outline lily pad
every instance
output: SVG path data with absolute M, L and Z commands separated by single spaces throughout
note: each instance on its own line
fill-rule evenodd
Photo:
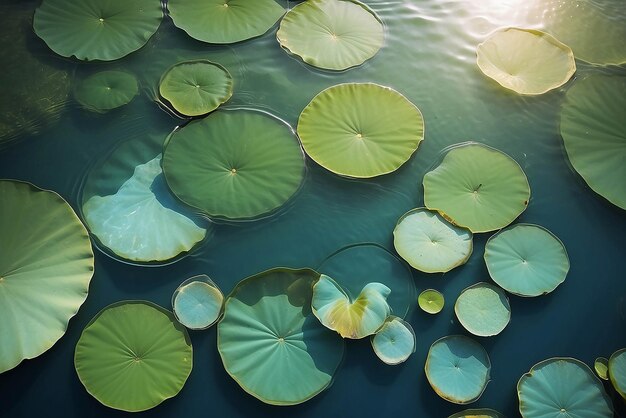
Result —
M 44 0 L 35 11 L 33 25 L 35 33 L 56 53 L 65 57 L 73 56 L 81 60 L 97 60 L 108 61 L 121 58 L 145 45 L 159 27 L 163 14 L 160 2 L 156 0 L 83 0 L 79 1 L 67 0 Z
M 76 346 L 74 361 L 78 377 L 88 392 L 104 405 L 112 408 L 130 412 L 135 412 L 147 410 L 176 395 L 181 390 L 192 370 L 193 357 L 191 342 L 185 328 L 178 324 L 171 312 L 147 301 L 124 301 L 110 305 L 97 314 L 85 328 Z
M 413 267 L 418 270 L 429 273 L 446 272 L 466 262 L 472 253 L 472 234 L 469 230 L 452 225 L 437 213 L 424 208 L 417 208 L 406 213 L 400 218 L 393 232 L 394 236 L 394 246 L 399 255 Z
M 435 314 L 439 313 L 443 309 L 445 301 L 444 296 L 442 293 L 434 289 L 426 289 L 419 294 L 418 300 L 418 304 L 422 310 L 430 314 Z
M 316 95 L 300 114 L 297 130 L 305 151 L 314 161 L 331 172 L 348 177 L 369 178 L 393 172 L 410 158 L 424 137 L 424 121 L 418 108 L 402 95 L 393 89 L 370 83 L 350 83 L 333 86 Z
M 615 389 L 620 395 L 622 398 L 626 399 L 626 349 L 620 349 L 611 355 L 608 364 L 609 377 L 612 384 Z
M 485 249 L 484 257 L 490 276 L 501 287 L 511 293 L 521 296 L 538 296 L 549 293 L 565 280 L 570 266 L 568 255 L 562 242 L 548 230 L 538 225 L 524 224 L 517 224 L 500 231 L 488 239 Z
M 172 300 L 173 311 L 176 318 L 181 324 L 190 329 L 197 330 L 205 329 L 213 325 L 218 319 L 222 311 L 224 297 L 218 286 L 206 275 L 199 275 L 186 280 L 177 288 L 173 295 Z
M 168 0 L 168 6 L 169 14 L 176 26 L 186 32 L 193 38 L 205 42 L 217 44 L 225 44 L 237 42 L 260 36 L 269 30 L 286 11 L 273 0 Z
M 301 57 L 304 62 L 319 68 L 334 70 L 344 70 L 361 64 L 375 55 L 383 45 L 384 39 L 384 31 L 380 19 L 365 4 L 351 0 L 308 0 L 293 7 L 283 18 L 277 33 L 277 38 L 282 47 L 291 53 Z
M 375 353 L 384 363 L 391 365 L 396 365 L 405 362 L 416 349 L 416 339 L 414 331 L 410 324 L 395 316 L 390 316 L 376 334 L 371 337 L 371 343 Z
M 567 92 L 561 115 L 560 130 L 569 160 L 574 168 L 594 191 L 622 209 L 626 209 L 626 182 L 622 180 L 626 177 L 626 132 L 626 77 L 614 77 L 602 75 L 593 75 L 578 81 Z
M 165 148 L 163 160 L 163 168 L 166 180 L 173 193 L 182 201 L 212 217 L 232 219 L 250 219 L 276 210 L 294 195 L 299 188 L 304 176 L 304 160 L 302 151 L 292 129 L 283 122 L 264 113 L 250 110 L 216 111 L 202 120 L 192 122 L 180 130 L 174 132 Z
M 425 206 L 429 209 L 438 211 L 442 216 L 456 225 L 467 228 L 474 233 L 487 232 L 503 228 L 512 222 L 526 209 L 530 195 L 530 188 L 525 174 L 515 160 L 500 151 L 478 143 L 467 143 L 459 145 L 447 152 L 439 166 L 425 174 L 423 181 Z
M 313 294 L 311 305 L 314 314 L 324 326 L 339 333 L 343 338 L 358 339 L 374 334 L 383 324 L 391 312 L 386 300 L 391 290 L 383 284 L 374 282 L 366 284 L 355 299 L 351 300 L 347 293 L 331 278 L 323 274 L 313 287 Z
M 229 72 L 222 66 L 207 60 L 197 60 L 178 63 L 165 72 L 160 82 L 159 93 L 162 98 L 169 102 L 178 113 L 188 116 L 198 116 L 206 114 L 214 110 L 231 97 L 233 92 L 233 81 Z
M 605 418 L 613 417 L 613 413 L 610 400 L 605 392 L 601 382 L 593 373 L 586 364 L 578 360 L 570 358 L 551 358 L 538 363 L 532 367 L 530 371 L 521 377 L 517 386 L 519 401 L 519 410 L 523 418 L 539 417 L 554 418 L 566 416 L 574 417 Z
M 56 193 L 38 188 L 28 183 L 10 180 L 0 180 L 0 284 L 0 374 L 15 367 L 23 360 L 37 357 L 49 349 L 65 334 L 69 321 L 77 312 L 87 297 L 89 284 L 94 271 L 94 256 L 87 231 L 68 203 Z
M 538 95 L 559 87 L 566 83 L 576 71 L 574 55 L 571 49 L 549 34 L 538 30 L 514 28 L 504 28 L 496 31 L 477 47 L 477 63 L 483 73 L 497 82 L 504 87 L 520 94 L 533 95 Z
M 431 386 L 439 396 L 450 402 L 458 404 L 467 404 L 478 400 L 484 391 L 490 379 L 491 363 L 486 351 L 480 344 L 468 337 L 460 335 L 445 336 L 433 343 L 428 353 L 425 368 L 427 378 Z
M 465 329 L 475 335 L 484 337 L 496 335 L 503 331 L 510 321 L 511 313 L 510 305 L 507 297 L 503 290 L 497 287 L 484 282 L 480 282 L 467 288 L 462 291 L 455 304 L 455 312 L 458 319 Z
M 598 357 L 594 362 L 594 368 L 598 377 L 602 379 L 603 380 L 609 380 L 608 365 L 608 359 L 607 359 L 603 357 Z
M 503 414 L 491 409 L 482 408 L 480 409 L 469 409 L 453 414 L 447 418 L 506 418 Z
M 276 405 L 291 405 L 301 403 L 317 395 L 329 386 L 343 357 L 344 344 L 339 335 L 321 325 L 311 311 L 312 287 L 320 275 L 309 269 L 295 270 L 278 268 L 261 273 L 241 281 L 226 299 L 223 318 L 218 324 L 217 344 L 225 369 L 244 390 L 264 402 Z
M 103 112 L 120 107 L 129 103 L 138 93 L 138 86 L 136 78 L 132 74 L 121 71 L 103 71 L 92 75 L 81 81 L 76 88 L 74 92 L 75 99 L 86 109 L 97 112 Z

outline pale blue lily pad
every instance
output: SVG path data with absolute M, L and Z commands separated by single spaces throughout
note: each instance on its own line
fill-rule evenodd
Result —
M 496 335 L 503 331 L 510 321 L 511 315 L 511 310 L 509 302 L 504 291 L 497 287 L 487 283 L 482 282 L 471 286 L 462 291 L 455 304 L 455 312 L 458 319 L 465 329 L 475 335 L 484 337 Z
M 199 330 L 208 328 L 217 321 L 222 311 L 224 297 L 218 286 L 206 275 L 199 275 L 186 280 L 176 289 L 172 298 L 173 311 L 176 318 L 181 324 L 190 329 Z
M 371 343 L 374 351 L 381 361 L 390 365 L 396 365 L 402 363 L 407 360 L 416 349 L 416 339 L 414 331 L 410 324 L 395 316 L 390 316 L 376 334 L 372 336 Z

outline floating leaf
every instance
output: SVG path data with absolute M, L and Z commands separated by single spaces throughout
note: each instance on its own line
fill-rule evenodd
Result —
M 487 283 L 482 282 L 471 286 L 462 291 L 455 304 L 455 312 L 457 317 L 464 328 L 474 335 L 485 337 L 499 334 L 508 325 L 511 315 L 511 311 L 508 299 L 503 290 Z
M 439 313 L 443 309 L 445 301 L 444 296 L 442 293 L 434 289 L 426 289 L 419 294 L 418 300 L 418 304 L 422 310 L 430 314 L 435 314 Z
M 94 74 L 81 81 L 76 88 L 74 92 L 75 99 L 86 109 L 97 112 L 103 112 L 120 107 L 129 103 L 138 93 L 138 86 L 136 78 L 132 74 L 121 71 L 103 71 Z
M 410 355 L 415 352 L 416 346 L 416 338 L 413 329 L 410 324 L 395 316 L 390 316 L 376 334 L 371 337 L 371 343 L 375 353 L 384 363 L 391 365 L 396 365 L 402 363 L 407 360 Z
M 625 349 L 621 349 L 612 354 L 608 362 L 609 377 L 612 384 L 615 389 L 620 395 L 622 398 L 626 399 L 626 347 Z
M 503 414 L 491 409 L 487 409 L 483 408 L 484 409 L 469 409 L 453 414 L 447 418 L 506 418 Z
M 224 296 L 219 288 L 207 275 L 199 275 L 186 280 L 177 288 L 173 295 L 172 300 L 173 311 L 176 318 L 181 324 L 190 329 L 197 330 L 205 329 L 213 325 L 218 319 L 222 311 Z
M 609 380 L 608 365 L 608 359 L 607 359 L 603 357 L 598 357 L 594 362 L 594 368 L 598 377 L 599 377 L 603 380 Z

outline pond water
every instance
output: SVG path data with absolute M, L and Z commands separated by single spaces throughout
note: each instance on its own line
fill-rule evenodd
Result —
M 625 251 L 626 217 L 623 211 L 593 192 L 569 164 L 559 132 L 559 114 L 566 90 L 580 77 L 593 73 L 626 74 L 625 66 L 598 67 L 577 60 L 577 74 L 564 86 L 537 97 L 525 97 L 505 90 L 481 73 L 475 62 L 475 46 L 497 27 L 513 25 L 541 28 L 545 22 L 522 11 L 523 1 L 461 0 L 365 1 L 385 23 L 385 44 L 378 54 L 360 67 L 337 73 L 317 70 L 286 54 L 275 40 L 276 26 L 264 36 L 233 45 L 213 46 L 191 39 L 166 17 L 157 32 L 144 48 L 118 61 L 81 63 L 56 57 L 33 33 L 27 32 L 27 51 L 46 63 L 69 72 L 73 81 L 104 69 L 122 69 L 138 76 L 141 94 L 127 106 L 102 115 L 84 111 L 69 96 L 64 110 L 58 109 L 58 120 L 36 135 L 25 135 L 0 149 L 0 178 L 20 179 L 59 193 L 79 212 L 86 180 L 104 157 L 123 144 L 164 140 L 184 120 L 171 116 L 153 101 L 161 73 L 181 60 L 203 58 L 222 64 L 234 76 L 234 95 L 226 106 L 262 109 L 295 126 L 300 112 L 321 89 L 343 82 L 373 82 L 395 88 L 420 108 L 425 120 L 425 139 L 413 157 L 396 172 L 367 181 L 339 178 L 307 159 L 307 174 L 301 190 L 276 215 L 252 222 L 222 223 L 188 256 L 161 267 L 133 265 L 96 250 L 96 265 L 88 299 L 70 323 L 66 335 L 46 353 L 0 375 L 0 415 L 8 417 L 114 417 L 126 414 L 103 406 L 86 392 L 74 372 L 73 351 L 82 329 L 101 308 L 123 299 L 146 299 L 169 309 L 172 294 L 183 279 L 206 273 L 227 295 L 240 279 L 275 266 L 316 268 L 334 251 L 358 243 L 376 243 L 394 253 L 392 231 L 400 215 L 423 204 L 422 176 L 439 162 L 446 148 L 459 142 L 476 141 L 504 151 L 519 163 L 531 183 L 531 202 L 518 221 L 539 224 L 551 230 L 566 245 L 572 267 L 566 280 L 554 293 L 538 298 L 510 297 L 512 321 L 501 335 L 480 340 L 492 359 L 491 383 L 475 406 L 494 408 L 509 416 L 518 416 L 516 386 L 519 377 L 538 361 L 555 356 L 576 357 L 588 364 L 626 345 L 626 283 L 623 265 Z M 455 317 L 453 304 L 462 289 L 489 278 L 482 255 L 489 234 L 475 234 L 473 254 L 468 263 L 445 274 L 412 273 L 417 292 L 427 288 L 439 289 L 447 298 L 443 312 L 432 317 L 418 309 L 415 300 L 406 318 L 415 329 L 418 350 L 402 366 L 388 367 L 375 357 L 368 339 L 348 342 L 345 359 L 331 388 L 311 400 L 294 407 L 271 407 L 246 394 L 224 370 L 216 346 L 216 328 L 191 333 L 194 351 L 194 370 L 179 395 L 141 416 L 228 417 L 414 416 L 438 418 L 465 409 L 440 399 L 427 382 L 423 368 L 429 346 L 441 336 L 466 333 Z M 2 20 L 34 11 L 35 2 L 20 2 L 3 7 Z M 112 174 L 107 187 L 116 190 L 122 182 Z M 561 1 L 543 1 L 545 11 L 560 5 Z M 613 15 L 626 24 L 626 7 Z M 12 38 L 2 35 L 0 48 L 6 50 Z M 1 62 L 5 70 L 16 64 L 10 60 Z M 3 92 L 12 88 L 3 80 Z M 296 2 L 281 2 L 291 8 Z

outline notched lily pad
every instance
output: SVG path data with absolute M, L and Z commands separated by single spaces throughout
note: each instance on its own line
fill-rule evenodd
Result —
M 379 330 L 371 338 L 371 343 L 374 351 L 381 361 L 390 365 L 396 365 L 405 362 L 416 349 L 416 339 L 414 331 L 410 324 L 395 316 L 390 316 Z
M 418 300 L 418 304 L 421 309 L 426 312 L 430 314 L 435 314 L 439 313 L 443 309 L 445 301 L 444 296 L 442 293 L 434 289 L 426 289 L 419 294 Z
M 487 283 L 482 282 L 471 286 L 462 291 L 455 304 L 455 313 L 460 323 L 471 333 L 478 336 L 485 337 L 496 335 L 500 333 L 508 325 L 511 315 L 510 305 L 507 297 L 503 290 Z
M 181 324 L 190 329 L 196 330 L 200 330 L 208 328 L 214 324 L 218 319 L 222 312 L 224 297 L 218 286 L 206 275 L 199 275 L 185 280 L 175 291 L 172 297 L 172 305 L 174 314 L 176 318 Z
M 136 79 L 132 74 L 122 71 L 102 71 L 89 76 L 80 82 L 74 91 L 74 97 L 85 109 L 96 112 L 105 112 L 122 106 L 131 102 L 138 93 L 138 84 Z

